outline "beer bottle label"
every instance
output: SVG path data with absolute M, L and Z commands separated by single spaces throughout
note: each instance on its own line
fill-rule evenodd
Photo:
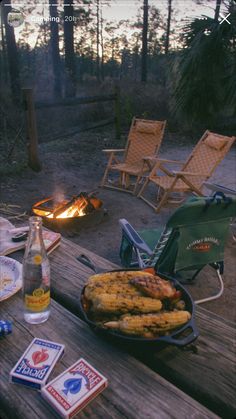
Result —
M 39 312 L 45 310 L 49 306 L 50 302 L 50 290 L 46 291 L 43 290 L 45 289 L 40 288 L 36 288 L 31 295 L 26 293 L 24 297 L 25 307 L 28 309 L 35 312 Z

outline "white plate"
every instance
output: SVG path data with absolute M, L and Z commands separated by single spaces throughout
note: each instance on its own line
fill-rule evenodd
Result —
M 14 295 L 17 291 L 21 289 L 22 285 L 22 264 L 15 260 L 5 256 L 0 256 L 0 301 L 4 300 Z

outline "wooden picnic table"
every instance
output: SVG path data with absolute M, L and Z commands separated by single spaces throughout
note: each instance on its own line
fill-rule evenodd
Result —
M 76 260 L 77 256 L 84 252 L 97 266 L 108 270 L 117 268 L 117 266 L 72 242 L 63 238 L 60 247 L 50 255 L 52 278 L 52 311 L 48 321 L 40 325 L 28 325 L 23 321 L 21 296 L 18 294 L 0 304 L 0 318 L 10 319 L 13 323 L 13 333 L 0 341 L 1 372 L 0 379 L 0 419 L 6 419 L 17 418 L 48 418 L 59 417 L 55 413 L 36 391 L 9 383 L 9 372 L 34 336 L 56 341 L 66 345 L 65 355 L 52 374 L 52 378 L 74 363 L 78 358 L 83 357 L 109 379 L 109 387 L 85 408 L 78 416 L 96 418 L 148 418 L 152 419 L 167 418 L 211 418 L 220 417 L 230 419 L 235 417 L 236 411 L 235 391 L 236 387 L 235 360 L 235 329 L 233 324 L 198 306 L 196 315 L 200 336 L 191 346 L 182 349 L 170 346 L 145 352 L 138 351 L 134 348 L 123 348 L 112 343 L 95 334 L 79 316 L 78 299 L 82 288 L 92 271 Z M 11 255 L 20 261 L 23 255 L 22 251 Z

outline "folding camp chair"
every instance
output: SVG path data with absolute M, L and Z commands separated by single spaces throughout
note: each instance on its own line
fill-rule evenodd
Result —
M 170 218 L 162 232 L 158 229 L 146 230 L 138 232 L 124 219 L 119 220 L 122 230 L 122 239 L 120 249 L 120 256 L 122 264 L 126 267 L 138 266 L 143 268 L 155 266 L 160 273 L 172 275 L 181 281 L 191 282 L 204 267 L 204 266 L 209 265 L 215 269 L 220 283 L 220 291 L 215 295 L 197 301 L 197 303 L 205 302 L 218 298 L 222 295 L 224 287 L 222 276 L 224 265 L 224 248 L 229 226 L 230 219 L 236 216 L 236 198 L 227 197 L 221 193 L 217 193 L 212 197 L 194 197 L 188 200 L 185 204 L 178 208 Z
M 223 193 L 231 196 L 231 195 L 236 197 L 236 190 L 226 187 L 222 185 L 216 184 L 217 183 L 204 182 L 204 186 L 212 192 L 213 195 L 216 192 L 221 192 Z
M 212 195 L 216 192 L 218 191 L 231 196 L 235 196 L 236 198 L 236 190 L 226 187 L 222 185 L 217 184 L 208 182 L 204 182 L 204 186 L 208 189 L 210 190 Z M 235 230 L 236 224 L 236 220 L 235 218 L 231 220 L 231 224 L 230 224 L 233 230 Z M 235 242 L 236 242 L 236 234 L 234 233 L 232 233 L 232 237 Z
M 128 137 L 128 140 L 125 149 L 113 150 L 102 150 L 109 155 L 108 161 L 100 187 L 104 187 L 119 190 L 135 194 L 140 181 L 143 176 L 151 170 L 152 166 L 149 159 L 147 161 L 144 157 L 153 157 L 157 156 L 162 140 L 164 133 L 166 121 L 157 121 L 133 118 Z M 112 183 L 109 179 L 110 172 L 118 172 L 119 176 L 118 184 Z M 130 178 L 135 176 L 136 180 L 133 187 L 130 183 Z M 123 153 L 123 159 L 119 160 L 116 154 L 119 153 Z
M 157 213 L 167 201 L 171 199 L 173 194 L 177 194 L 190 192 L 196 195 L 203 196 L 202 187 L 203 189 L 203 183 L 209 179 L 213 172 L 228 152 L 235 140 L 235 137 L 228 137 L 206 131 L 195 147 L 185 163 L 171 160 L 157 159 L 150 174 L 146 180 L 138 195 L 142 199 L 155 209 Z M 158 203 L 156 205 L 144 196 L 144 192 L 149 184 L 152 183 L 158 187 Z M 182 166 L 179 171 L 172 171 L 166 167 L 166 164 L 178 164 Z

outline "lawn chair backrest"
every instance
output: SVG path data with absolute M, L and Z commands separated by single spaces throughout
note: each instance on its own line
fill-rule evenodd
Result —
M 166 224 L 166 230 L 170 233 L 168 241 L 157 261 L 156 265 L 159 271 L 172 274 L 182 270 L 200 269 L 206 265 L 212 263 L 222 262 L 224 259 L 224 251 L 225 243 L 229 229 L 230 219 L 236 216 L 236 198 L 226 197 L 222 193 L 217 193 L 212 197 L 196 197 L 191 199 L 175 211 Z
M 155 156 L 157 153 L 161 144 L 162 138 L 163 138 L 166 121 L 157 121 L 141 119 L 133 118 L 133 119 L 129 133 L 126 151 L 125 154 L 125 164 L 133 164 L 142 162 L 142 158 L 146 156 Z
M 202 176 L 196 177 L 189 177 L 192 183 L 200 189 L 203 183 L 203 182 L 207 180 L 211 175 L 215 169 L 223 159 L 228 152 L 235 140 L 235 137 L 230 137 L 224 136 L 210 132 L 211 131 L 206 131 L 201 138 L 184 165 L 181 170 L 188 172 L 193 172 L 202 173 Z

